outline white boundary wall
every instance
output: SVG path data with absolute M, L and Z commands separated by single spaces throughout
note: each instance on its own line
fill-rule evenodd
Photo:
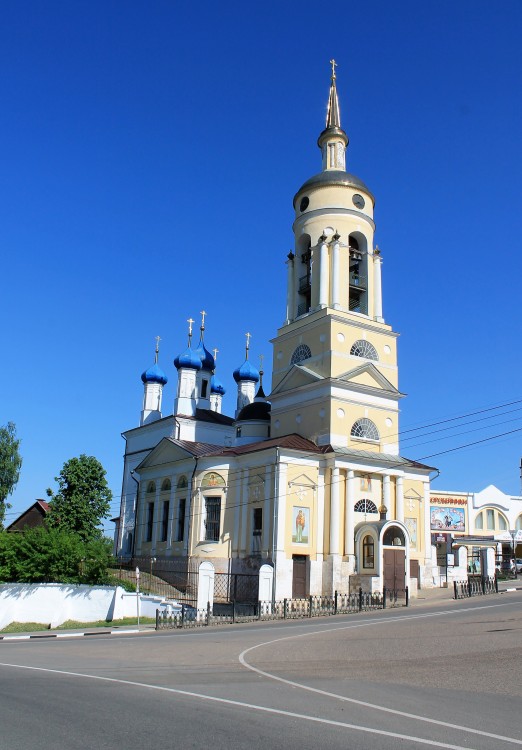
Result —
M 12 622 L 35 622 L 47 626 L 55 627 L 68 620 L 88 623 L 93 621 L 120 619 L 137 615 L 137 595 L 126 591 L 119 587 L 78 585 L 52 584 L 0 584 L 0 630 Z M 140 595 L 140 617 L 155 617 L 156 609 L 166 606 L 163 597 Z

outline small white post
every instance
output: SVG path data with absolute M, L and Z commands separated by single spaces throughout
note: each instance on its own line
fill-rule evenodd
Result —
M 140 576 L 140 572 L 139 567 L 136 567 L 136 592 L 137 600 L 136 598 L 137 606 L 137 623 L 139 629 L 140 621 L 140 593 L 139 586 Z

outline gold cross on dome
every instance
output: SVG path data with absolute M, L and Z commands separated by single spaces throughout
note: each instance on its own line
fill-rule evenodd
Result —
M 159 349 L 159 343 L 161 339 L 161 338 L 158 334 L 155 338 L 156 343 L 155 352 L 155 361 L 157 364 Z
M 259 355 L 260 365 L 260 371 L 264 370 L 263 369 L 263 367 L 264 355 L 262 354 Z
M 331 77 L 333 82 L 336 78 L 335 67 L 339 66 L 333 58 L 330 62 L 330 63 L 332 67 L 332 75 Z
M 220 351 L 216 348 L 213 349 L 214 361 L 216 361 L 217 357 L 217 353 Z
M 205 316 L 207 315 L 206 311 L 202 310 L 200 313 L 202 317 L 201 327 L 202 331 L 205 327 Z
M 195 321 L 191 318 L 190 317 L 187 321 L 189 324 L 189 337 L 193 336 L 192 335 L 192 327 Z
M 251 334 L 248 332 L 245 334 L 246 338 L 246 348 L 249 349 L 250 343 Z

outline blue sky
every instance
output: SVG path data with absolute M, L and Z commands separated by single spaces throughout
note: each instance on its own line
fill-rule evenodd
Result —
M 329 59 L 336 58 L 343 125 L 349 135 L 348 170 L 362 178 L 376 196 L 377 241 L 383 253 L 384 317 L 399 333 L 400 388 L 409 395 L 402 403 L 401 429 L 425 428 L 404 434 L 402 453 L 415 460 L 478 440 L 484 443 L 427 459 L 442 470 L 434 488 L 475 491 L 493 482 L 505 492 L 520 493 L 519 463 L 522 453 L 522 403 L 482 412 L 521 399 L 520 295 L 522 218 L 520 207 L 521 142 L 522 6 L 519 0 L 341 3 L 329 8 L 313 2 L 211 3 L 28 0 L 3 6 L 0 28 L 0 144 L 0 237 L 4 326 L 0 329 L 0 425 L 14 420 L 22 441 L 23 469 L 7 522 L 44 493 L 68 458 L 84 453 L 96 456 L 106 468 L 117 514 L 121 484 L 122 430 L 138 425 L 142 394 L 141 372 L 153 362 L 154 336 L 161 335 L 160 363 L 170 377 L 164 393 L 164 414 L 172 410 L 176 379 L 172 361 L 186 343 L 186 319 L 207 310 L 206 346 L 218 348 L 218 374 L 227 389 L 225 410 L 233 412 L 235 390 L 231 373 L 244 359 L 244 332 L 252 332 L 252 359 L 264 354 L 269 383 L 272 338 L 283 321 L 286 289 L 285 257 L 292 246 L 292 197 L 302 183 L 321 168 L 316 139 L 323 126 L 329 83 Z M 484 413 L 434 427 L 426 425 L 474 412 Z M 499 439 L 487 439 L 510 430 L 521 430 Z

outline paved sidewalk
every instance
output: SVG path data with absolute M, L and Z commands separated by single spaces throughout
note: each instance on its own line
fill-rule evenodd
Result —
M 155 632 L 155 626 L 151 624 L 136 626 L 121 626 L 79 629 L 71 630 L 45 630 L 22 633 L 0 634 L 0 641 L 16 641 L 33 639 L 68 638 L 91 636 L 124 635 L 134 635 Z M 417 597 L 410 597 L 409 609 L 415 609 L 426 606 L 446 605 L 453 606 L 468 599 L 454 600 L 454 589 L 452 583 L 447 587 L 436 587 L 429 589 L 417 590 Z M 503 594 L 522 591 L 522 579 L 499 582 L 499 594 L 489 594 L 483 597 L 485 600 Z M 480 597 L 473 597 L 474 601 Z

